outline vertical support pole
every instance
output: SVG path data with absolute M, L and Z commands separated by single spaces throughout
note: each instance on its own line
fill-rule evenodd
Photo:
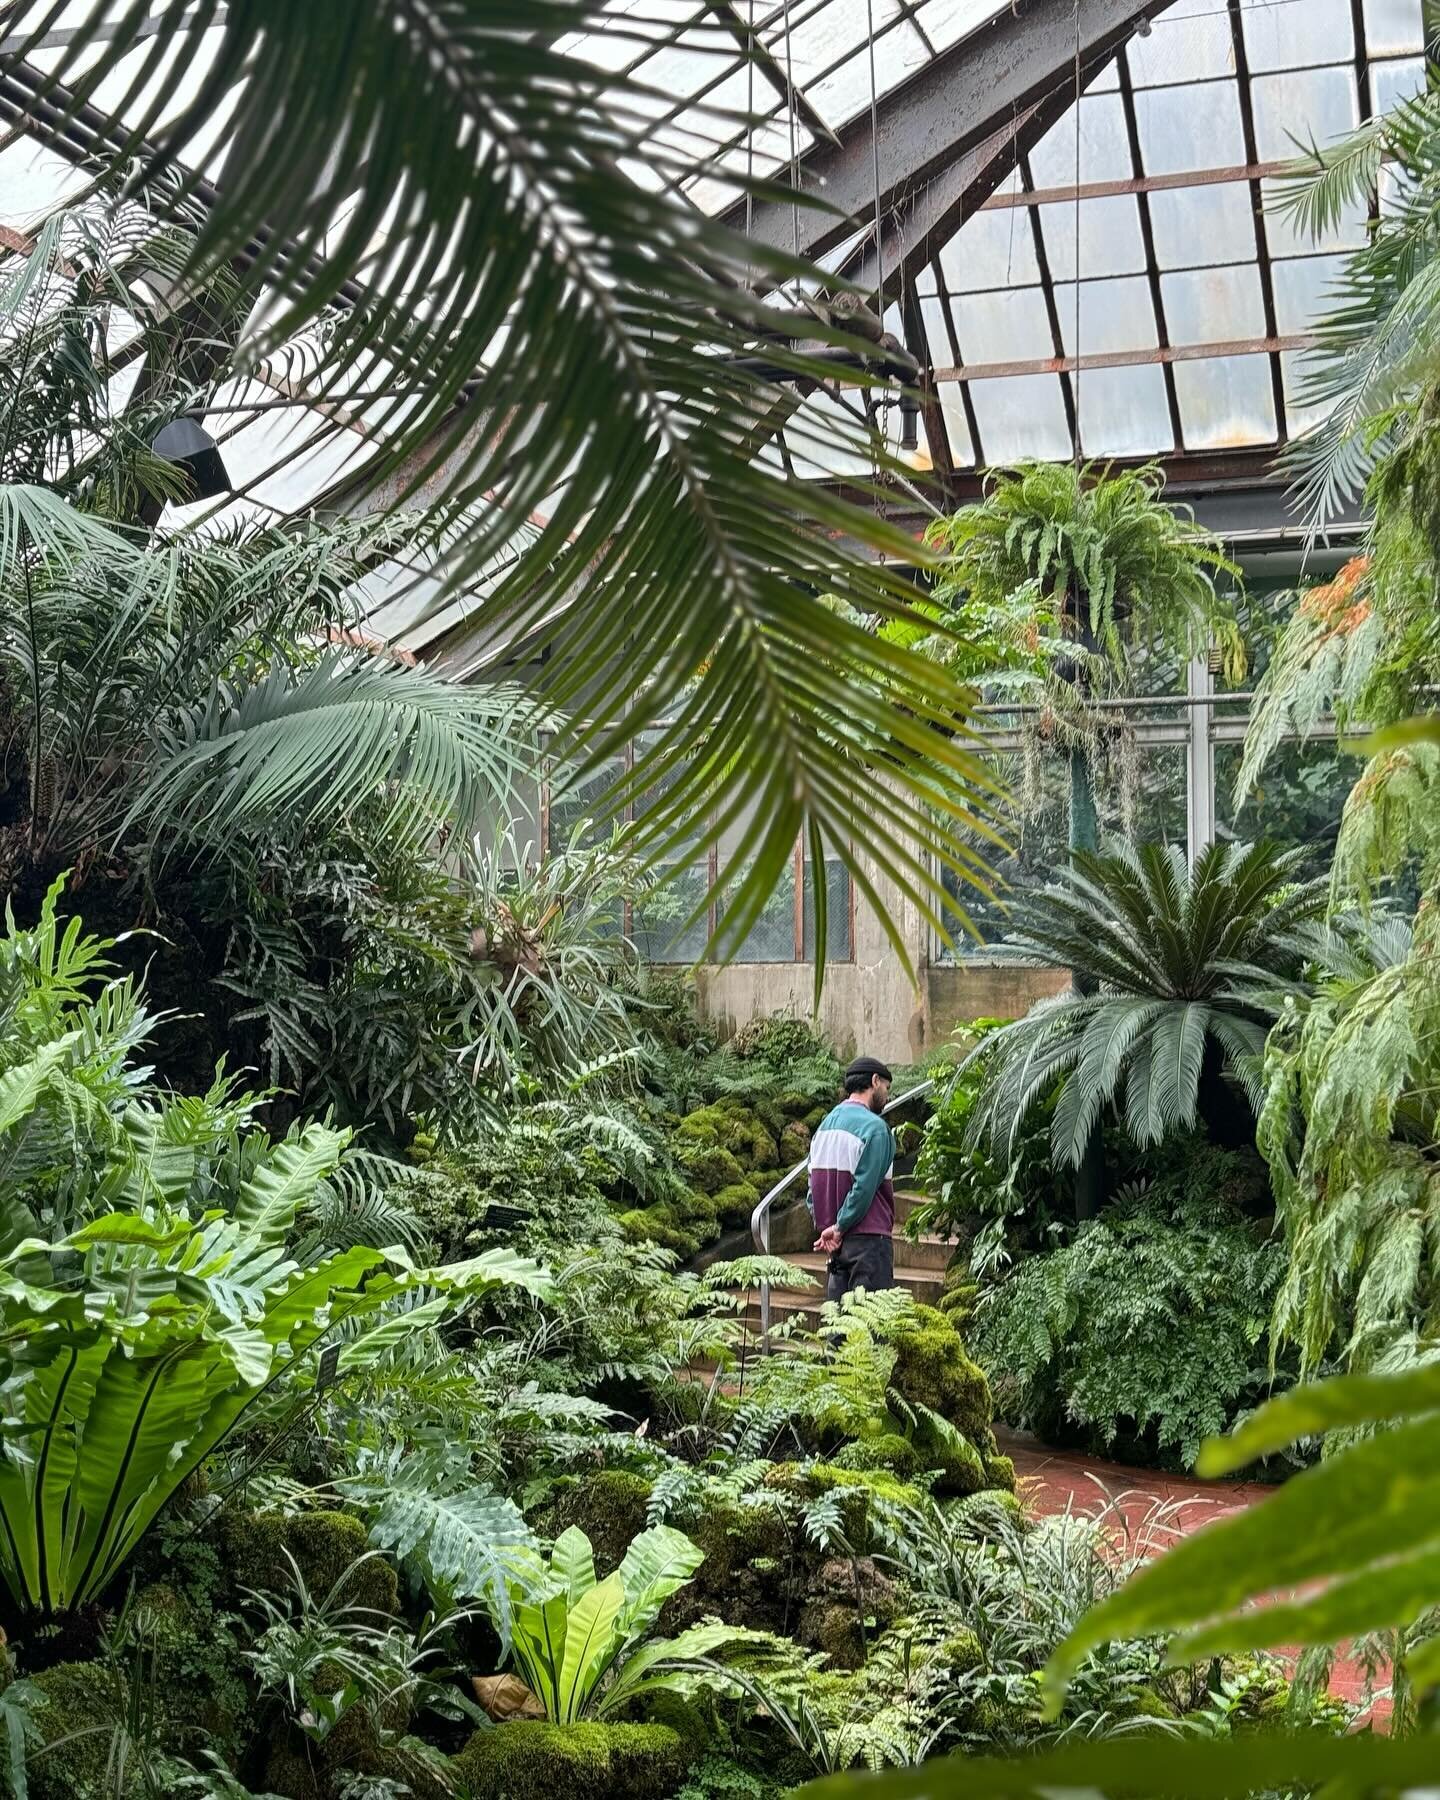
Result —
M 1187 694 L 1191 703 L 1187 708 L 1189 729 L 1187 743 L 1187 821 L 1189 853 L 1191 860 L 1214 841 L 1216 824 L 1212 748 L 1214 680 L 1208 655 L 1202 654 L 1191 659 L 1188 668 Z

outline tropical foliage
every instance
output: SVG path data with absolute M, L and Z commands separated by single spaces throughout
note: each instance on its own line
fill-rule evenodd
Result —
M 1323 908 L 1323 888 L 1292 881 L 1297 856 L 1271 847 L 1217 844 L 1202 851 L 1191 867 L 1177 848 L 1121 846 L 1105 857 L 1081 853 L 1050 885 L 1018 899 L 1015 930 L 1002 950 L 1009 957 L 1075 973 L 1077 985 L 982 1041 L 977 1052 L 990 1069 L 970 1130 L 1004 1158 L 1012 1157 L 1032 1113 L 1059 1088 L 1049 1125 L 1055 1160 L 1078 1167 L 1106 1111 L 1113 1108 L 1137 1146 L 1154 1145 L 1201 1122 L 1206 1069 L 1231 1077 L 1252 1103 L 1259 1092 L 1253 1066 L 1265 1043 L 1271 992 L 1279 978 L 1298 971 L 1304 943 L 1300 928 Z

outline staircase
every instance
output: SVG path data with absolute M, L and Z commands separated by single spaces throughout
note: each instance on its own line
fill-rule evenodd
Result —
M 788 1324 L 817 1326 L 827 1273 L 828 1256 L 811 1248 L 815 1234 L 802 1193 L 799 1189 L 792 1207 L 768 1221 L 772 1238 L 770 1253 L 808 1274 L 817 1286 L 808 1292 L 770 1288 L 769 1305 L 772 1328 L 782 1328 Z M 944 1272 L 955 1247 L 947 1240 L 931 1235 L 912 1240 L 904 1233 L 905 1220 L 922 1195 L 897 1183 L 895 1194 L 896 1221 L 892 1235 L 895 1285 L 908 1289 L 918 1304 L 936 1305 L 941 1295 Z M 748 1331 L 758 1338 L 762 1333 L 762 1296 L 758 1290 L 750 1290 L 743 1295 L 744 1307 L 741 1317 Z

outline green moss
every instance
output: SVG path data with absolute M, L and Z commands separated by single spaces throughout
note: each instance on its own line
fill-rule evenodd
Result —
M 1152 1689 L 1142 1688 L 1133 1693 L 1129 1709 L 1130 1716 L 1166 1721 L 1177 1721 L 1181 1716 L 1177 1709 Z
M 859 1551 L 871 1548 L 871 1498 L 879 1497 L 895 1505 L 918 1506 L 923 1498 L 920 1490 L 884 1469 L 859 1469 L 830 1462 L 807 1464 L 777 1464 L 766 1474 L 766 1485 L 810 1499 L 839 1490 L 846 1496 L 842 1509 L 842 1527 L 849 1542 Z
M 713 1241 L 718 1234 L 718 1228 L 713 1219 L 682 1226 L 670 1206 L 661 1204 L 653 1207 L 632 1209 L 617 1216 L 617 1222 L 628 1243 L 652 1243 L 674 1251 L 681 1256 L 693 1255 L 703 1243 Z
M 677 1157 L 689 1180 L 703 1192 L 713 1195 L 728 1187 L 742 1184 L 745 1179 L 745 1171 L 735 1156 L 718 1143 L 690 1142 L 680 1139 L 676 1146 Z
M 922 1459 L 914 1444 L 898 1433 L 889 1432 L 870 1438 L 864 1438 L 846 1445 L 834 1453 L 830 1460 L 832 1466 L 853 1471 L 886 1471 L 902 1478 L 915 1475 L 922 1469 Z
M 738 1183 L 719 1190 L 713 1197 L 714 1205 L 721 1221 L 728 1225 L 740 1225 L 748 1222 L 762 1190 L 747 1183 Z
M 956 1676 L 969 1672 L 981 1666 L 984 1660 L 983 1651 L 978 1637 L 972 1630 L 962 1629 L 945 1640 L 940 1646 L 935 1660 L 949 1675 Z
M 967 1355 L 957 1330 L 937 1309 L 921 1305 L 885 1334 L 897 1353 L 892 1383 L 907 1401 L 931 1408 L 972 1439 L 989 1427 L 994 1413 L 989 1385 L 983 1371 Z
M 268 1791 L 286 1796 L 291 1800 L 327 1800 L 327 1782 L 322 1772 L 313 1766 L 303 1750 L 283 1745 L 271 1755 L 265 1767 L 264 1784 Z
M 450 1773 L 467 1787 L 474 1800 L 553 1800 L 572 1795 L 585 1800 L 664 1800 L 677 1789 L 689 1760 L 683 1739 L 664 1725 L 584 1724 L 561 1726 L 537 1722 L 509 1723 L 476 1733 L 450 1765 Z
M 287 1549 L 311 1593 L 322 1598 L 369 1547 L 364 1525 L 353 1515 L 332 1511 L 306 1513 L 289 1517 L 274 1513 L 250 1513 L 227 1507 L 217 1523 L 221 1555 L 238 1586 L 286 1590 L 293 1581 L 293 1573 L 284 1553 Z M 383 1557 L 372 1555 L 353 1570 L 340 1595 L 345 1604 L 391 1614 L 398 1612 L 397 1574 Z
M 537 1528 L 548 1537 L 557 1537 L 570 1526 L 578 1527 L 591 1541 L 598 1573 L 602 1578 L 618 1566 L 632 1539 L 646 1528 L 646 1511 L 652 1487 L 644 1478 L 623 1471 L 605 1470 L 586 1476 L 555 1496 L 536 1519 Z
M 988 1486 L 1013 1492 L 1016 1481 L 1016 1474 L 1013 1460 L 1007 1456 L 997 1454 L 984 1457 L 984 1465 Z
M 45 1743 L 56 1748 L 31 1753 L 28 1769 L 31 1800 L 100 1800 L 115 1793 L 114 1783 L 105 1781 L 112 1736 L 106 1725 L 124 1718 L 124 1698 L 115 1674 L 100 1663 L 60 1663 L 31 1677 L 47 1702 L 34 1716 Z M 142 1792 L 138 1779 L 119 1790 L 125 1800 Z
M 836 1669 L 857 1669 L 865 1663 L 867 1645 L 896 1618 L 898 1609 L 894 1585 L 869 1557 L 835 1558 L 821 1565 L 812 1579 L 812 1596 L 802 1612 L 796 1634 L 799 1642 L 824 1653 Z

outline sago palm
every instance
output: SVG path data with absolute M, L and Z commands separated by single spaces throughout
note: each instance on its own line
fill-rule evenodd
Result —
M 1323 883 L 1294 883 L 1302 852 L 1218 843 L 1205 849 L 1190 867 L 1178 847 L 1123 847 L 1105 856 L 1082 853 L 1053 882 L 1017 903 L 1018 928 L 1000 951 L 1014 960 L 1073 973 L 1075 985 L 983 1042 L 988 1078 L 970 1129 L 999 1152 L 1009 1156 L 1033 1110 L 1053 1100 L 1052 1143 L 1056 1160 L 1078 1168 L 1107 1111 L 1113 1110 L 1138 1146 L 1201 1123 L 1203 1079 L 1210 1065 L 1235 1079 L 1253 1106 L 1273 989 L 1297 971 L 1304 951 L 1303 925 L 1324 909 Z
M 436 501 L 451 527 L 444 573 L 452 593 L 509 564 L 480 611 L 488 641 L 534 643 L 527 667 L 548 705 L 586 712 L 557 748 L 597 764 L 650 725 L 665 723 L 630 775 L 630 792 L 666 791 L 639 829 L 653 848 L 704 818 L 713 837 L 747 813 L 746 872 L 728 896 L 732 940 L 744 937 L 804 835 L 816 862 L 834 855 L 863 881 L 866 865 L 889 865 L 937 921 L 944 897 L 934 853 L 944 825 L 981 805 L 982 773 L 956 727 L 968 690 L 947 672 L 822 603 L 830 592 L 860 615 L 904 615 L 913 592 L 903 567 L 926 557 L 909 535 L 792 471 L 795 459 L 847 456 L 889 470 L 879 434 L 808 398 L 835 366 L 793 351 L 798 288 L 833 281 L 703 215 L 680 186 L 706 171 L 745 186 L 744 174 L 710 161 L 700 135 L 672 129 L 652 93 L 591 48 L 597 33 L 713 55 L 720 76 L 736 55 L 729 8 L 674 19 L 617 13 L 601 0 L 541 0 L 513 9 L 478 0 L 356 0 L 343 7 L 163 0 L 153 9 L 95 0 L 65 11 L 65 47 L 32 65 L 58 16 L 52 0 L 17 0 L 0 14 L 0 66 L 124 144 L 110 171 L 166 221 L 199 220 L 182 291 L 229 280 L 240 303 L 265 300 L 242 329 L 239 352 L 251 368 L 313 333 L 304 395 L 328 407 L 363 406 L 375 453 L 344 485 L 347 505 L 381 484 Z M 808 315 L 802 336 L 864 353 L 830 318 Z M 880 765 L 892 778 L 881 796 L 856 772 Z M 219 170 L 213 188 L 185 168 L 185 157 Z M 745 121 L 713 112 L 717 139 Z M 783 311 L 759 297 L 789 287 Z

